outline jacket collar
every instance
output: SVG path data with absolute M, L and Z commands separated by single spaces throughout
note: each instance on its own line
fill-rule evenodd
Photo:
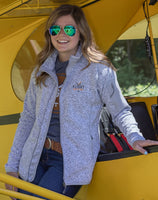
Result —
M 48 57 L 40 67 L 39 72 L 38 70 L 37 76 L 39 76 L 42 72 L 46 72 L 47 73 L 51 76 L 53 73 L 54 75 L 55 66 L 55 62 L 58 55 L 58 51 L 56 50 L 54 50 L 52 54 Z M 69 60 L 69 63 L 71 63 L 71 66 L 75 66 L 73 65 L 81 58 L 82 54 L 81 46 L 80 45 L 75 55 L 72 55 Z M 68 67 L 70 67 L 69 65 Z

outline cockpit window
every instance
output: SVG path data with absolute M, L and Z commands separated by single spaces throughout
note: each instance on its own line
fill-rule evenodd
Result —
M 152 58 L 150 59 L 147 55 L 145 46 L 144 39 L 134 39 L 132 40 L 119 40 L 115 42 L 108 52 L 107 55 L 117 69 L 117 74 L 119 83 L 124 96 L 156 96 L 158 95 L 158 91 L 155 74 L 155 71 Z M 155 39 L 155 46 L 158 47 L 158 39 Z M 158 49 L 157 52 L 158 54 Z

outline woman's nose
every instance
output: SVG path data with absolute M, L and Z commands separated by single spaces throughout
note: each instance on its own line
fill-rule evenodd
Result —
M 62 27 L 59 33 L 59 36 L 61 34 L 66 35 L 63 28 Z

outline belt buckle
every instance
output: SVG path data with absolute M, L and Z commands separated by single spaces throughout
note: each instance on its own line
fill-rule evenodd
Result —
M 49 143 L 49 145 L 48 149 L 51 149 L 52 147 L 52 143 L 50 138 L 47 138 Z

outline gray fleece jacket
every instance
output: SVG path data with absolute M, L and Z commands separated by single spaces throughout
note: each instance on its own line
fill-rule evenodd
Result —
M 64 181 L 66 185 L 80 185 L 89 184 L 92 178 L 92 174 L 100 147 L 99 131 L 98 127 L 100 114 L 103 105 L 106 104 L 107 107 L 112 116 L 113 120 L 127 138 L 128 142 L 132 145 L 135 140 L 144 140 L 138 128 L 129 106 L 121 93 L 117 80 L 115 72 L 110 68 L 105 65 L 97 63 L 91 63 L 89 67 L 83 70 L 82 70 L 88 63 L 82 54 L 80 49 L 75 56 L 71 56 L 66 71 L 66 77 L 60 95 L 60 117 L 61 143 L 63 152 L 64 166 Z M 57 52 L 54 52 L 43 64 L 40 68 L 38 75 L 42 72 L 46 72 L 50 75 L 46 80 L 46 88 L 43 84 L 41 87 L 35 84 L 35 70 L 32 74 L 29 87 L 26 94 L 23 111 L 21 115 L 8 161 L 5 167 L 7 172 L 18 172 L 23 179 L 30 182 L 33 181 L 47 134 L 51 117 L 53 107 L 57 93 L 58 87 L 57 77 L 55 73 L 55 61 L 57 56 Z

